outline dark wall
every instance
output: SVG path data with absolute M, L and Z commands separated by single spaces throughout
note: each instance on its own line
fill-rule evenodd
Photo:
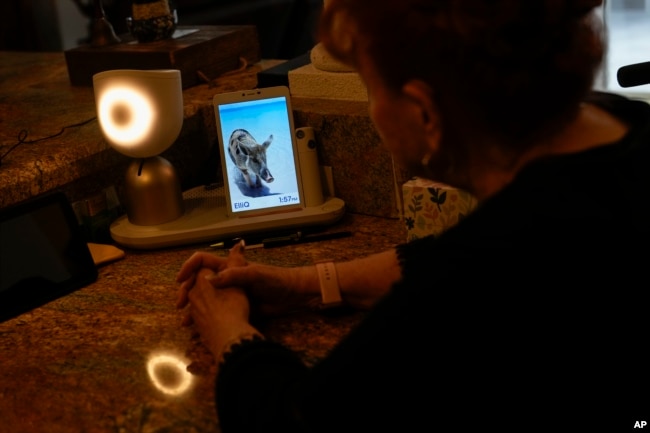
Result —
M 183 25 L 202 24 L 210 25 L 227 24 L 249 24 L 256 25 L 259 33 L 262 56 L 266 58 L 289 59 L 304 53 L 313 47 L 315 43 L 314 34 L 319 13 L 322 7 L 322 0 L 174 0 L 179 16 L 179 24 Z
M 255 25 L 258 31 L 263 58 L 289 59 L 305 53 L 315 45 L 314 34 L 319 13 L 322 7 L 322 0 L 171 0 L 170 5 L 177 10 L 180 25 L 186 26 L 197 25 Z M 62 44 L 57 19 L 56 0 L 0 0 L 0 50 L 43 51 L 61 51 Z M 130 15 L 132 0 L 102 0 L 103 8 L 109 21 L 118 35 L 127 32 L 126 17 Z M 94 5 L 93 0 L 61 0 L 73 2 L 88 19 L 89 26 L 93 15 Z
M 62 46 L 57 16 L 56 0 L 0 0 L 0 50 L 17 51 L 60 51 Z

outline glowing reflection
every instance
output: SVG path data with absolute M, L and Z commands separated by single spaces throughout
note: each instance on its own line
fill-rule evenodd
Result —
M 137 145 L 149 135 L 153 123 L 154 107 L 145 94 L 133 88 L 127 87 L 111 87 L 102 93 L 99 103 L 99 118 L 103 129 L 107 136 L 118 145 L 129 146 Z
M 180 395 L 187 391 L 190 387 L 193 379 L 191 374 L 187 370 L 187 363 L 183 361 L 180 357 L 168 353 L 164 354 L 156 354 L 151 356 L 147 363 L 147 371 L 152 382 L 157 389 L 166 394 L 176 396 Z

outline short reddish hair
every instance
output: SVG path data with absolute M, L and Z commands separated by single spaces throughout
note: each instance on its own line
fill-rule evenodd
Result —
M 601 0 L 331 0 L 322 13 L 319 39 L 335 58 L 355 66 L 362 51 L 368 55 L 387 85 L 398 89 L 410 79 L 421 79 L 429 83 L 435 93 L 447 132 L 477 124 L 479 131 L 489 132 L 507 146 L 524 146 L 562 127 L 575 116 L 580 102 L 591 88 L 602 61 L 604 49 L 602 36 L 591 11 L 601 4 Z

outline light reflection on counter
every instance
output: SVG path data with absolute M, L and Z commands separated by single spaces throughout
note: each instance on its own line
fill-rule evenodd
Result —
M 147 371 L 152 384 L 160 391 L 167 395 L 174 396 L 179 396 L 188 391 L 192 385 L 193 379 L 192 375 L 187 370 L 188 362 L 181 357 L 172 353 L 166 352 L 159 352 L 151 355 L 147 362 Z

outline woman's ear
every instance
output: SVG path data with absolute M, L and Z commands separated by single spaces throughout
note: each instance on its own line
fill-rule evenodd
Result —
M 409 81 L 403 86 L 402 90 L 404 94 L 416 108 L 419 115 L 415 120 L 420 122 L 422 132 L 425 135 L 428 148 L 427 155 L 437 152 L 442 130 L 438 110 L 434 97 L 434 92 L 428 84 L 421 80 L 414 79 Z
M 422 113 L 422 121 L 427 124 L 434 122 L 437 124 L 437 110 L 433 101 L 433 91 L 428 84 L 421 80 L 411 80 L 402 86 L 402 92 L 416 104 L 419 106 Z

